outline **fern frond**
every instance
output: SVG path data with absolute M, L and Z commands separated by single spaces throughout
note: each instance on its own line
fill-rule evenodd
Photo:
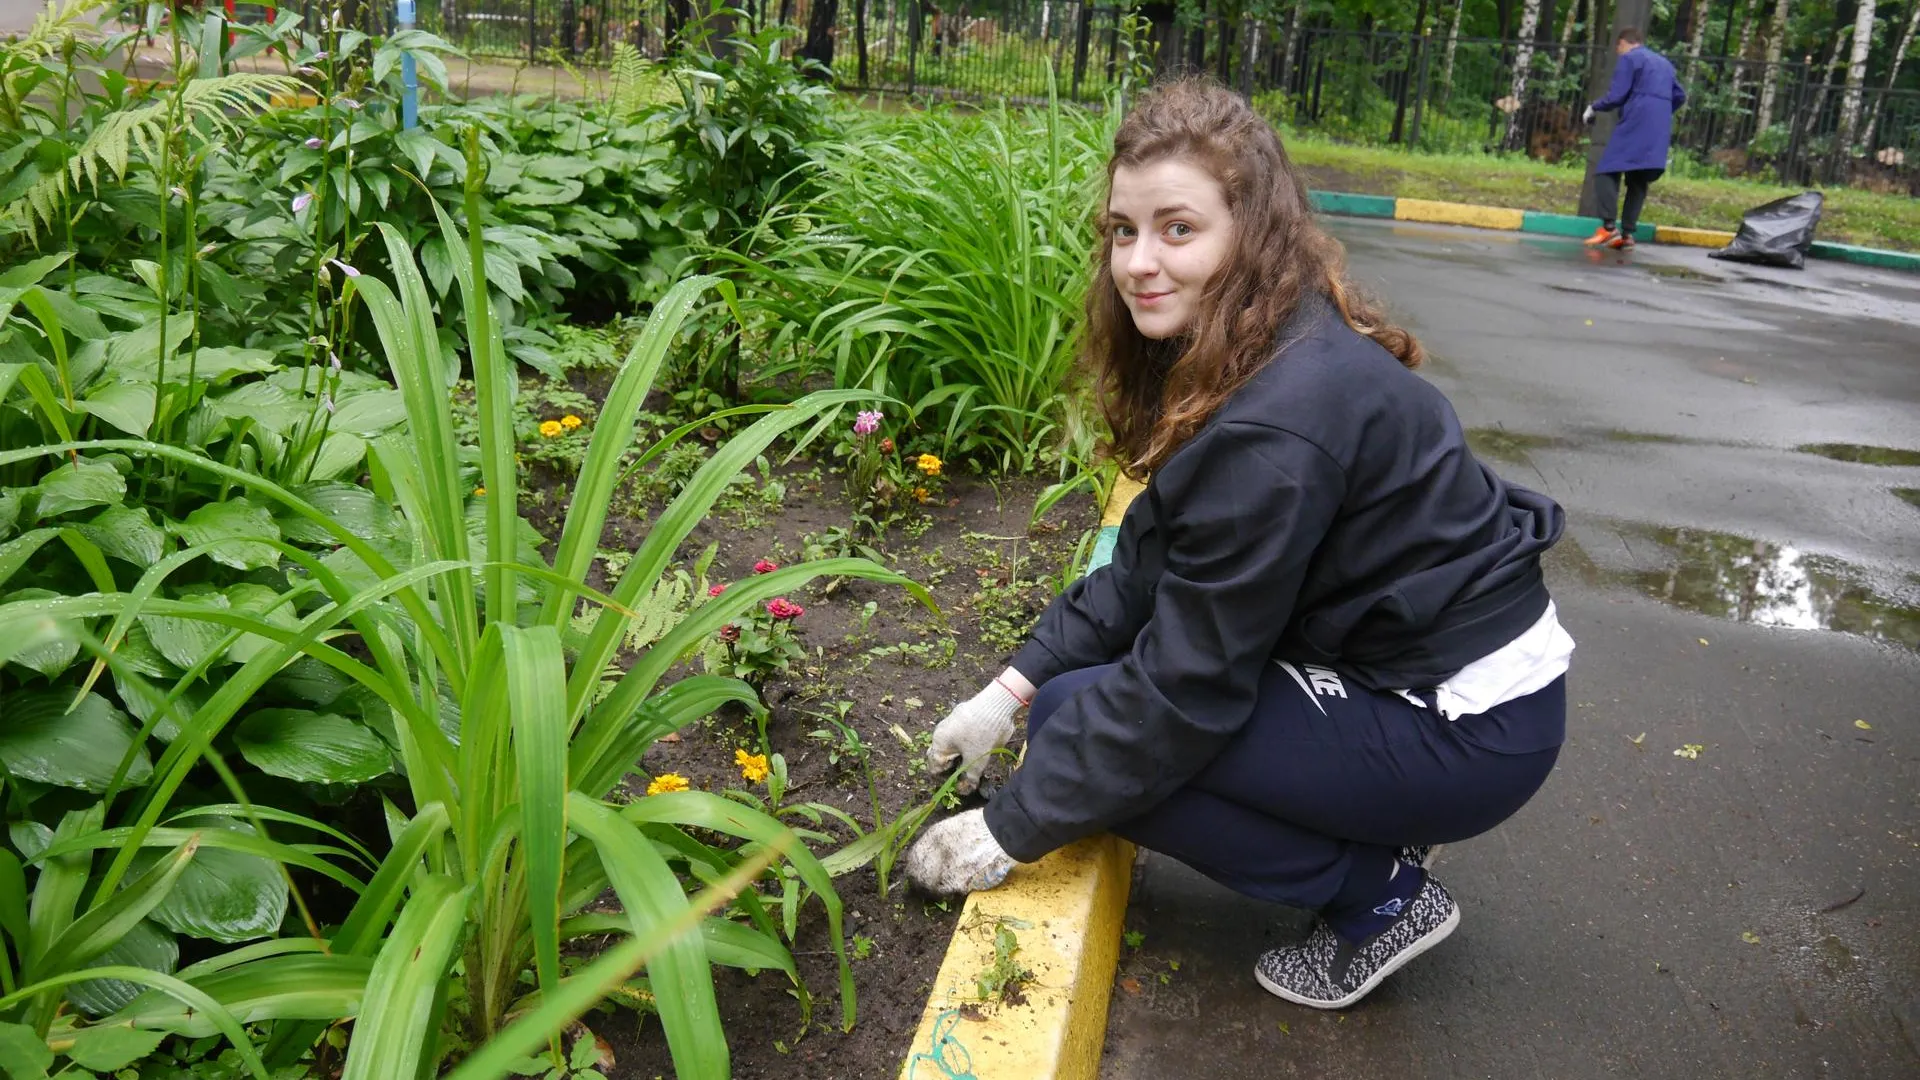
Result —
M 685 605 L 691 590 L 690 580 L 682 570 L 673 577 L 660 580 L 636 608 L 626 641 L 627 648 L 634 651 L 642 650 L 656 642 L 682 620 L 686 612 Z
M 91 24 L 83 21 L 85 17 L 109 6 L 115 0 L 74 0 L 64 5 L 51 0 L 36 18 L 30 30 L 24 37 L 4 45 L 3 51 L 35 60 L 50 58 L 61 53 L 67 41 L 93 29 Z
M 640 87 L 647 69 L 646 62 L 630 43 L 622 42 L 614 46 L 611 64 L 611 78 L 613 103 L 618 115 L 629 116 L 642 105 Z
M 30 229 L 37 223 L 53 226 L 60 198 L 73 186 L 84 182 L 99 191 L 103 164 L 115 181 L 125 181 L 135 149 L 149 161 L 158 161 L 160 142 L 165 136 L 170 102 L 164 99 L 109 114 L 98 123 L 64 169 L 44 177 L 5 210 L 5 215 L 19 219 Z M 180 92 L 181 105 L 189 118 L 206 121 L 228 133 L 237 132 L 239 120 L 268 111 L 274 95 L 290 97 L 304 87 L 298 80 L 288 76 L 249 72 L 238 72 L 187 82 Z

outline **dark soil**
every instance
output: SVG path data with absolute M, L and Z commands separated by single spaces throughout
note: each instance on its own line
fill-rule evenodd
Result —
M 769 747 L 786 758 L 790 786 L 784 804 L 815 802 L 836 805 L 869 829 L 873 815 L 866 778 L 846 753 L 831 761 L 837 743 L 810 733 L 833 728 L 821 715 L 843 718 L 869 749 L 873 780 L 886 821 L 932 797 L 940 780 L 923 766 L 926 735 L 952 705 L 975 694 L 999 671 L 1058 586 L 1061 572 L 1098 516 L 1086 497 L 1068 498 L 1029 531 L 1028 522 L 1044 479 L 985 480 L 950 475 L 938 497 L 875 543 L 891 567 L 930 588 L 946 622 L 896 587 L 861 581 L 818 581 L 792 599 L 807 609 L 794 625 L 808 659 L 763 688 Z M 845 906 L 849 950 L 866 954 L 852 963 L 859 1009 L 853 1031 L 841 1033 L 837 969 L 823 908 L 816 899 L 803 909 L 792 951 L 815 1006 L 810 1026 L 784 974 L 714 970 L 736 1078 L 890 1078 L 898 1074 L 960 909 L 959 901 L 937 902 L 908 890 L 897 869 L 883 900 L 872 864 L 834 882 Z M 803 461 L 776 471 L 786 490 L 777 501 L 759 481 L 734 490 L 680 552 L 688 564 L 709 544 L 719 544 L 709 578 L 721 583 L 748 577 L 756 560 L 799 562 L 809 536 L 850 521 L 838 468 Z M 700 789 L 749 788 L 764 797 L 765 785 L 744 782 L 733 753 L 759 741 L 753 721 L 740 713 L 710 717 L 651 749 L 642 763 L 647 774 L 679 773 Z M 612 1080 L 672 1077 L 671 1061 L 657 1020 L 623 1010 L 589 1015 L 586 1023 L 613 1047 Z M 623 514 L 616 504 L 607 546 L 628 546 L 644 535 L 646 506 Z M 823 857 L 851 836 L 829 826 L 837 842 L 811 845 Z M 647 781 L 636 774 L 623 797 L 640 796 Z

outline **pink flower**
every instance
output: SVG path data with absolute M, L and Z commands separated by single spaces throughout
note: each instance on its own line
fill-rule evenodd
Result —
M 766 604 L 766 609 L 773 618 L 780 621 L 789 621 L 797 618 L 804 614 L 804 608 L 783 598 L 775 598 Z
M 890 454 L 894 452 L 895 446 L 893 439 L 889 436 L 882 439 L 880 446 L 882 452 Z
M 724 592 L 727 586 L 724 584 L 715 584 L 709 587 L 708 593 L 709 597 L 718 597 Z
M 303 145 L 310 150 L 319 150 L 323 148 L 323 141 L 317 136 L 306 139 Z
M 856 436 L 868 436 L 877 430 L 882 419 L 882 412 L 875 410 L 862 410 L 857 415 L 856 421 L 853 427 L 853 431 Z
M 298 214 L 305 210 L 311 203 L 313 199 L 312 193 L 308 192 L 302 192 L 293 199 L 292 204 L 292 212 Z
M 754 564 L 753 571 L 757 574 L 764 574 L 773 572 L 779 569 L 778 565 L 765 559 L 760 559 Z
M 730 644 L 738 642 L 741 635 L 740 629 L 737 625 L 729 623 L 719 630 L 717 636 L 722 642 Z

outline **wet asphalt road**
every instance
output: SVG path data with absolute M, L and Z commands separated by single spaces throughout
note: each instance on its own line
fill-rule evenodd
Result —
M 1107 1079 L 1250 1078 L 1920 1077 L 1920 504 L 1920 278 L 1821 263 L 1800 274 L 1714 262 L 1698 250 L 1662 248 L 1598 257 L 1570 241 L 1414 225 L 1336 221 L 1356 276 L 1377 289 L 1436 356 L 1427 373 L 1449 393 L 1481 452 L 1507 477 L 1548 492 L 1569 509 L 1570 531 L 1549 568 L 1563 620 L 1579 644 L 1570 681 L 1570 740 L 1545 791 L 1494 834 L 1444 850 L 1436 870 L 1463 905 L 1462 929 L 1344 1015 L 1314 1012 L 1268 997 L 1249 977 L 1256 953 L 1304 934 L 1306 915 L 1246 901 L 1163 858 L 1143 860 L 1129 923 L 1143 938 L 1122 962 L 1102 1072 Z

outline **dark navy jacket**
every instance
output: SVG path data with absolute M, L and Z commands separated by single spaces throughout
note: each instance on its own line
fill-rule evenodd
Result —
M 1549 498 L 1505 483 L 1471 455 L 1452 407 L 1436 388 L 1344 323 L 1325 300 L 1315 298 L 1290 321 L 1278 355 L 1157 470 L 1124 516 L 1111 564 L 1077 581 L 1047 608 L 1012 665 L 1037 686 L 1066 671 L 1120 660 L 1115 672 L 1065 702 L 1036 736 L 1023 764 L 985 810 L 990 831 L 1010 855 L 1024 862 L 1146 811 L 1198 774 L 1250 717 L 1263 670 L 1273 657 L 1328 665 L 1377 690 L 1432 687 L 1517 637 L 1540 618 L 1549 602 L 1538 560 L 1563 531 L 1563 513 Z
M 1635 48 L 1618 58 L 1608 93 L 1592 105 L 1597 113 L 1620 109 L 1620 117 L 1595 170 L 1601 173 L 1616 173 L 1644 169 L 1666 169 L 1674 114 L 1686 101 L 1685 89 L 1678 83 L 1673 66 L 1666 58 L 1644 46 Z

